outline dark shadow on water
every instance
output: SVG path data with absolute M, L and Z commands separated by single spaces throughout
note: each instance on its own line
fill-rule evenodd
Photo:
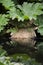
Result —
M 9 56 L 10 55 L 17 53 L 23 54 L 27 54 L 31 57 L 36 59 L 36 61 L 41 62 L 43 63 L 43 54 L 39 53 L 38 50 L 36 50 L 33 48 L 30 49 L 30 48 L 19 45 L 15 45 L 14 47 L 14 45 L 6 44 L 6 42 L 10 43 L 11 40 L 9 39 L 10 35 L 11 34 L 6 34 L 8 35 L 4 35 L 2 38 L 0 35 L 1 40 L 0 38 L 0 45 L 4 46 L 3 47 L 3 50 L 4 48 L 7 52 Z M 42 36 L 38 33 L 36 31 L 37 38 L 34 39 L 37 41 L 35 46 L 37 46 L 37 44 L 40 44 L 38 43 L 43 42 L 43 36 Z

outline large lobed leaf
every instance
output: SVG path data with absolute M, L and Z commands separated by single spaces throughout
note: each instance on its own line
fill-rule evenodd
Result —
M 24 2 L 22 5 L 17 5 L 17 8 L 16 7 L 13 7 L 10 9 L 10 11 L 9 11 L 9 17 L 13 19 L 17 18 L 19 22 L 21 20 L 21 21 L 28 20 L 28 19 L 31 20 L 34 19 L 35 20 L 37 19 L 37 16 L 43 14 L 42 8 L 43 9 L 43 3 L 36 3 L 35 5 L 34 3 L 27 3 L 27 2 Z M 18 8 L 18 9 L 17 9 Z
M 24 18 L 28 17 L 27 18 L 27 19 L 32 20 L 32 19 L 36 19 L 37 17 L 37 15 L 39 15 L 43 14 L 43 11 L 40 9 L 43 9 L 43 3 L 39 3 L 33 4 L 35 3 L 30 3 L 24 2 L 21 7 L 21 5 L 18 5 L 18 7 L 22 12 L 24 14 Z
M 43 10 L 42 12 L 43 7 L 43 3 L 39 3 L 33 4 L 35 3 L 29 3 L 25 2 L 21 5 L 17 5 L 17 9 L 16 6 L 12 0 L 0 0 L 0 4 L 1 2 L 2 4 L 5 8 L 9 10 L 8 14 L 9 12 L 9 17 L 13 19 L 12 20 L 16 18 L 18 19 L 19 22 L 20 20 L 23 21 L 26 19 L 28 20 L 29 19 L 30 20 L 35 19 L 36 20 L 38 15 L 39 15 L 43 14 Z

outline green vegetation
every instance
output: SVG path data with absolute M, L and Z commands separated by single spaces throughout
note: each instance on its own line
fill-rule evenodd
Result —
M 39 59 L 38 60 L 38 62 L 36 58 L 38 58 L 39 56 L 39 58 L 43 58 L 43 41 L 42 43 L 43 37 L 43 0 L 0 0 L 0 65 L 18 65 L 16 64 L 21 65 L 42 65 L 43 63 L 42 64 L 43 59 L 39 61 Z M 36 37 L 38 37 L 40 41 L 41 38 L 41 42 L 37 42 L 37 44 L 35 46 L 36 49 L 34 51 L 34 48 L 30 50 L 26 47 L 23 47 L 15 42 L 10 39 L 12 38 L 10 38 L 12 33 L 17 33 L 15 32 L 20 31 L 18 30 L 22 28 L 26 28 L 28 30 L 33 30 L 34 32 L 37 31 L 36 33 Z M 20 52 L 22 51 L 25 53 Z

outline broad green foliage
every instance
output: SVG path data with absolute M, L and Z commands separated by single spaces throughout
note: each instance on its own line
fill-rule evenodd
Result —
M 8 22 L 8 17 L 10 21 L 10 17 L 13 21 L 16 17 L 18 20 L 18 21 L 31 20 L 33 19 L 36 20 L 38 15 L 39 15 L 43 14 L 43 9 L 42 11 L 43 7 L 43 3 L 39 3 L 33 4 L 35 3 L 29 3 L 25 2 L 21 5 L 16 5 L 15 6 L 14 1 L 10 0 L 0 0 L 0 4 L 1 2 L 2 4 L 5 8 L 6 9 L 9 11 L 5 12 L 9 15 L 8 16 L 7 18 L 5 14 L 0 14 L 1 19 L 0 24 L 0 31 L 3 30 L 4 27 L 2 27 L 7 25 L 5 24 L 8 24 L 7 20 Z M 2 22 L 4 23 L 1 23 Z
M 0 13 L 0 32 L 3 33 L 2 30 L 5 30 L 6 29 L 6 33 L 9 33 L 9 32 L 15 32 L 18 31 L 18 28 L 23 27 L 24 26 L 25 27 L 26 24 L 25 21 L 27 22 L 29 21 L 29 23 L 34 19 L 34 20 L 37 20 L 34 22 L 36 26 L 37 25 L 38 26 L 38 32 L 41 33 L 41 35 L 43 35 L 43 3 L 35 3 L 33 1 L 40 1 L 41 2 L 42 0 L 0 0 L 0 2 L 1 4 L 0 4 L 2 6 L 2 11 L 4 11 L 4 14 L 2 14 L 2 12 Z M 13 49 L 13 46 L 12 45 L 11 46 L 9 46 L 6 48 L 7 52 L 2 47 L 0 47 L 0 65 L 42 65 L 41 63 L 38 63 L 38 62 L 37 63 L 35 59 L 30 58 L 30 55 L 28 59 L 26 59 L 27 61 L 24 61 L 22 60 L 22 57 L 20 57 L 20 59 L 18 58 L 18 60 L 17 61 L 20 60 L 19 62 L 16 62 L 14 61 L 15 59 L 11 57 L 9 57 L 7 53 L 9 50 L 7 50 L 7 48 L 9 48 L 10 49 L 10 47 L 12 46 L 12 49 Z M 43 55 L 43 43 L 40 44 L 38 45 L 37 45 L 38 51 L 40 53 Z M 12 41 L 8 39 L 10 42 L 9 43 L 7 41 L 5 41 L 5 38 L 7 37 L 5 33 L 5 38 L 3 37 L 3 35 L 2 36 L 3 38 L 2 38 L 2 40 L 1 40 L 1 38 L 0 38 L 0 41 L 3 41 L 4 40 L 5 41 L 5 44 L 8 43 L 9 44 L 11 42 L 11 45 L 13 42 Z M 16 22 L 15 19 L 17 19 L 17 23 L 15 23 Z M 33 2 L 33 3 L 29 3 L 29 2 Z M 20 4 L 20 2 L 23 2 Z M 24 1 L 26 1 L 25 3 Z M 6 10 L 6 12 L 4 10 Z M 40 17 L 39 15 L 41 15 Z M 21 23 L 23 21 L 23 23 Z M 3 43 L 2 44 L 4 46 Z M 21 62 L 21 60 L 23 61 Z M 27 28 L 30 29 L 30 28 Z M 21 1 L 19 2 L 19 1 Z M 29 20 L 27 21 L 27 20 Z M 19 25 L 21 25 L 19 26 Z M 16 45 L 15 46 L 16 47 Z M 12 60 L 14 60 L 12 61 Z M 23 4 L 22 3 L 23 3 Z M 22 5 L 21 4 L 22 4 Z M 42 15 L 41 14 L 42 14 Z M 39 16 L 39 17 L 38 16 Z M 38 18 L 37 17 L 38 17 Z M 14 23 L 14 24 L 13 23 Z M 28 23 L 27 23 L 28 24 Z M 16 24 L 17 24 L 17 25 Z M 30 25 L 30 24 L 29 24 Z M 14 26 L 13 25 L 14 25 Z M 32 26 L 31 26 L 32 27 Z M 33 26 L 34 27 L 34 26 Z M 17 28 L 18 27 L 18 28 Z M 15 43 L 15 42 L 14 42 Z M 6 45 L 5 45 L 6 46 Z M 27 47 L 26 47 L 27 48 Z M 25 48 L 24 48 L 25 49 Z M 16 49 L 15 49 L 16 50 Z M 11 50 L 10 50 L 11 51 Z M 31 52 L 30 52 L 31 53 Z
M 15 5 L 14 2 L 15 1 L 9 0 L 10 1 L 6 0 L 0 0 L 0 4 L 1 2 L 3 6 L 8 10 L 10 10 L 6 12 L 8 13 L 8 18 L 6 17 L 7 15 L 3 14 L 0 14 L 0 31 L 3 30 L 4 26 L 7 26 L 5 25 L 9 23 L 7 22 L 9 17 L 10 18 L 13 20 L 16 18 L 19 20 L 17 21 L 22 21 L 30 19 L 29 20 L 35 19 L 33 20 L 36 20 L 37 18 L 37 16 L 43 14 L 43 9 L 42 11 L 43 7 L 43 3 L 39 3 L 33 4 L 35 3 L 29 3 L 25 2 L 21 5 Z M 42 21 L 43 18 L 39 18 L 40 20 L 39 21 L 37 20 L 38 26 L 39 24 L 38 32 L 40 32 L 43 36 L 43 19 Z M 10 19 L 9 18 L 9 20 L 10 20 Z M 36 22 L 35 23 L 36 25 Z
M 36 21 L 37 15 L 39 15 L 43 14 L 43 11 L 40 9 L 43 9 L 42 5 L 43 7 L 43 4 L 39 3 L 33 4 L 35 3 L 30 3 L 24 2 L 21 7 L 21 5 L 18 5 L 18 7 L 22 12 L 24 15 L 24 19 L 29 19 L 30 20 L 35 19 Z
M 43 6 L 42 8 L 43 4 L 39 3 L 33 4 L 35 3 L 30 3 L 24 2 L 22 6 L 20 5 L 16 5 L 18 6 L 16 7 L 20 9 L 17 9 L 14 7 L 11 8 L 9 12 L 9 17 L 13 19 L 12 20 L 16 18 L 17 18 L 19 22 L 21 20 L 22 21 L 30 19 L 29 20 L 35 19 L 36 20 L 37 19 L 37 15 L 39 15 L 43 14 L 43 10 L 42 12 Z M 21 10 L 21 11 L 20 12 L 20 10 Z
M 8 24 L 9 19 L 5 18 L 8 16 L 4 14 L 2 14 L 4 15 L 0 14 L 0 33 L 2 29 L 3 30 L 5 25 Z

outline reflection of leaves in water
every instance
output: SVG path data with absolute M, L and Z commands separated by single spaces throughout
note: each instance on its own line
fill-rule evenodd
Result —
M 6 51 L 3 49 L 2 48 L 0 45 L 0 56 L 2 56 L 6 55 Z
M 4 64 L 0 62 L 0 65 L 4 65 Z
M 35 57 L 37 61 L 41 62 L 42 64 L 43 62 L 43 42 L 38 42 L 37 47 L 37 53 Z
M 10 56 L 12 57 L 16 60 L 20 59 L 19 60 L 21 61 L 26 60 L 29 58 L 30 58 L 27 54 L 17 53 L 18 54 L 14 54 Z
M 18 65 L 42 65 L 41 63 L 36 62 L 36 60 L 29 57 L 27 54 L 15 54 L 14 56 L 13 55 L 9 57 L 2 56 L 0 57 L 0 65 L 17 65 L 18 64 Z M 14 60 L 15 60 L 15 61 L 11 61 L 12 59 L 15 58 Z M 20 61 L 16 61 L 16 59 Z M 12 58 L 12 56 L 14 57 Z M 15 57 L 15 56 L 17 56 Z M 20 59 L 20 60 L 19 59 Z M 15 61 L 16 61 L 16 62 Z
M 37 45 L 38 49 L 38 52 L 43 55 L 43 42 L 39 42 L 41 43 Z
M 10 57 L 13 57 L 15 61 L 16 59 L 16 64 L 17 62 L 20 63 L 20 62 L 23 63 L 23 65 L 42 65 L 42 64 L 37 62 L 36 60 L 32 58 L 28 55 L 27 54 L 23 54 L 17 53 L 19 54 L 15 54 Z
M 43 65 L 40 63 L 36 62 L 36 60 L 34 59 L 30 59 L 32 58 L 28 59 L 29 60 L 25 62 L 25 65 Z

